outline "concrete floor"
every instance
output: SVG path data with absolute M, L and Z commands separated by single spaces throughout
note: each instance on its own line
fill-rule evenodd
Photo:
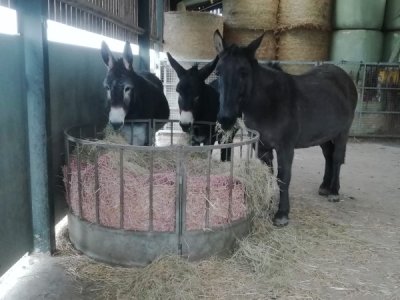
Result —
M 316 195 L 323 173 L 323 158 L 319 148 L 304 149 L 296 151 L 293 167 L 293 175 L 291 189 L 292 202 L 301 201 L 307 201 L 319 208 L 332 212 L 332 217 L 337 219 L 349 225 L 355 233 L 372 243 L 398 249 L 400 245 L 399 231 L 400 221 L 400 143 L 375 141 L 371 142 L 359 142 L 351 141 L 348 146 L 346 163 L 342 169 L 341 191 L 344 200 L 338 203 L 328 203 L 325 199 Z M 90 288 L 75 281 L 67 275 L 62 267 L 57 264 L 58 258 L 45 255 L 33 255 L 26 260 L 22 268 L 23 272 L 16 280 L 14 285 L 8 281 L 0 278 L 0 300 L 23 300 L 58 299 L 63 300 L 96 299 L 96 293 L 90 292 Z M 399 257 L 395 257 L 389 252 L 381 252 L 379 261 L 371 261 L 369 268 L 374 270 L 374 274 L 361 274 L 360 276 L 373 276 L 366 279 L 393 293 L 394 289 L 400 289 L 400 266 Z M 379 282 L 388 274 L 392 274 L 390 278 L 385 280 L 383 285 Z M 353 280 L 350 276 L 347 280 Z

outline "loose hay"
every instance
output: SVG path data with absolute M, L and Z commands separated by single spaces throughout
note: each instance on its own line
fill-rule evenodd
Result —
M 279 60 L 288 61 L 292 60 L 299 61 L 322 61 L 327 60 L 329 56 L 330 38 L 330 33 L 325 31 L 306 29 L 293 29 L 279 32 L 278 51 L 277 55 Z
M 283 229 L 275 229 L 267 219 L 256 219 L 252 234 L 240 242 L 234 254 L 228 259 L 213 258 L 199 262 L 191 263 L 176 256 L 169 256 L 158 259 L 144 269 L 111 267 L 94 261 L 85 257 L 67 254 L 62 261 L 69 274 L 94 290 L 99 299 L 197 299 L 201 298 L 220 299 L 273 299 L 304 298 L 321 299 L 318 288 L 337 286 L 351 290 L 349 286 L 340 281 L 340 275 L 343 270 L 343 265 L 338 265 L 337 256 L 333 257 L 326 249 L 332 249 L 347 264 L 354 262 L 361 264 L 371 256 L 370 251 L 365 243 L 350 236 L 345 226 L 332 222 L 326 214 L 309 207 L 294 207 L 292 213 L 295 224 Z
M 145 231 L 150 230 L 150 186 L 152 181 L 153 185 L 152 219 L 154 231 L 170 232 L 175 230 L 176 196 L 177 187 L 176 183 L 177 175 L 175 171 L 178 158 L 176 152 L 163 151 L 154 153 L 153 162 L 154 173 L 150 177 L 151 153 L 125 150 L 123 156 L 123 215 L 121 211 L 121 179 L 120 152 L 111 150 L 100 150 L 97 155 L 98 189 L 96 189 L 96 181 L 95 152 L 92 146 L 84 146 L 80 151 L 80 176 L 78 172 L 78 161 L 76 153 L 71 156 L 69 166 L 64 168 L 64 183 L 66 184 L 67 196 L 72 213 L 79 216 L 91 223 L 97 223 L 112 228 L 122 228 L 128 230 Z M 230 163 L 222 163 L 218 160 L 211 160 L 210 187 L 210 193 L 208 198 L 207 190 L 206 161 L 200 153 L 193 153 L 185 157 L 186 181 L 186 230 L 201 230 L 209 227 L 218 227 L 246 217 L 255 207 L 260 211 L 267 211 L 271 209 L 271 194 L 274 190 L 274 180 L 268 168 L 257 160 L 251 159 L 248 163 L 244 160 L 236 159 L 231 183 Z M 123 139 L 114 133 L 106 132 L 106 142 L 120 144 L 125 143 Z M 206 219 L 207 203 L 209 207 L 209 224 L 204 223 Z M 96 208 L 98 196 L 99 220 L 97 221 Z M 262 207 L 258 207 L 260 203 L 264 203 Z M 232 183 L 232 193 L 229 192 Z M 231 196 L 231 206 L 228 205 Z M 79 205 L 81 197 L 81 208 Z M 81 180 L 79 185 L 79 175 Z M 121 223 L 121 213 L 123 219 Z
M 235 44 L 239 46 L 247 46 L 251 42 L 262 35 L 264 31 L 262 30 L 253 30 L 249 29 L 233 28 L 226 25 L 224 27 L 224 40 L 229 44 Z M 275 36 L 273 31 L 269 31 L 264 34 L 263 40 L 260 46 L 257 50 L 256 55 L 257 59 L 262 60 L 274 60 L 276 57 L 276 43 Z
M 164 51 L 169 51 L 176 59 L 187 59 L 191 60 L 196 59 L 213 59 L 216 55 L 216 54 L 213 44 L 213 35 L 215 30 L 218 29 L 222 33 L 223 25 L 223 17 L 205 12 L 167 12 L 163 15 L 165 16 L 164 35 Z
M 296 0 L 280 0 L 278 16 L 278 30 L 286 30 L 296 28 L 305 28 L 323 30 L 330 30 L 331 28 L 332 0 L 304 0 L 300 1 Z
M 256 30 L 274 30 L 276 29 L 279 0 L 255 0 L 249 1 L 239 0 L 223 0 L 223 8 L 224 26 L 228 26 L 232 28 L 236 28 Z

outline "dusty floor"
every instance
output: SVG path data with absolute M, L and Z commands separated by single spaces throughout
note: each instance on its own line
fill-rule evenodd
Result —
M 355 248 L 328 243 L 317 245 L 309 256 L 304 257 L 303 265 L 305 270 L 295 269 L 290 277 L 294 287 L 303 291 L 308 290 L 317 298 L 324 299 L 400 299 L 400 143 L 375 141 L 371 142 L 351 141 L 348 146 L 346 164 L 342 167 L 341 186 L 342 201 L 338 203 L 331 203 L 317 194 L 323 171 L 323 157 L 318 147 L 296 151 L 294 163 L 291 190 L 292 205 L 294 212 L 303 210 L 312 210 L 315 216 L 330 216 L 325 220 L 331 224 L 345 225 L 350 236 L 359 242 L 360 252 L 351 253 Z M 96 292 L 66 274 L 64 270 L 57 262 L 58 258 L 38 256 L 31 258 L 26 267 L 26 271 L 19 279 L 16 284 L 1 300 L 46 299 L 96 299 Z M 292 228 L 300 225 L 301 220 L 293 212 L 290 225 Z M 5 287 L 0 280 L 0 290 Z M 289 299 L 299 299 L 295 297 L 284 296 Z M 245 296 L 235 298 L 242 299 L 249 299 Z M 318 222 L 326 222 L 323 218 Z M 312 277 L 309 272 L 315 273 Z

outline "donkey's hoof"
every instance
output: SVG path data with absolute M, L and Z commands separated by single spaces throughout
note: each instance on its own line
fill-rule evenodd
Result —
M 328 196 L 329 194 L 329 190 L 327 188 L 321 187 L 320 187 L 318 192 L 320 196 L 321 195 L 324 196 Z
M 283 227 L 288 225 L 289 221 L 289 219 L 287 215 L 279 215 L 279 213 L 277 213 L 274 218 L 273 221 L 273 225 L 277 227 Z
M 341 196 L 337 195 L 330 194 L 328 197 L 328 201 L 331 202 L 338 202 L 340 201 L 340 197 Z

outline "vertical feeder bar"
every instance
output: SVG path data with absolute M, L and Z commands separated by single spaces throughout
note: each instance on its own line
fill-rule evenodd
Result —
M 100 224 L 99 207 L 100 202 L 99 197 L 100 190 L 99 183 L 99 177 L 98 158 L 98 149 L 96 145 L 95 147 L 95 158 L 94 156 L 95 162 L 95 194 L 96 200 L 95 204 L 96 218 L 96 223 L 99 224 Z
M 153 223 L 154 223 L 153 220 L 153 195 L 154 185 L 153 187 L 154 181 L 154 154 L 155 148 L 151 147 L 150 156 L 150 172 L 149 179 L 150 183 L 149 190 L 149 230 L 150 232 L 154 230 Z
M 212 137 L 212 127 L 213 127 L 210 123 L 209 128 L 209 145 L 211 145 Z
M 71 197 L 70 193 L 71 181 L 71 174 L 70 159 L 70 155 L 69 150 L 70 146 L 69 145 L 69 141 L 67 137 L 65 137 L 65 153 L 66 157 L 67 175 L 67 180 L 66 189 L 68 204 L 70 207 L 71 210 Z
M 78 189 L 79 205 L 78 210 L 79 216 L 81 219 L 83 215 L 82 210 L 82 188 L 81 169 L 81 163 L 80 150 L 80 146 L 81 145 L 77 144 L 77 158 L 78 176 Z
M 233 175 L 234 159 L 234 155 L 231 155 L 230 168 L 229 188 L 229 196 L 228 215 L 228 222 L 231 223 L 232 217 L 232 203 L 233 185 Z M 228 148 L 232 151 L 233 150 L 234 150 L 233 146 Z
M 255 149 L 254 158 L 258 158 L 259 143 L 257 140 L 255 143 Z M 253 133 L 252 136 L 251 138 L 253 138 Z
M 123 166 L 123 148 L 121 148 L 120 151 L 120 229 L 123 229 L 124 225 L 124 185 Z
M 208 159 L 207 178 L 206 196 L 207 196 L 206 201 L 206 205 L 205 224 L 205 228 L 210 228 L 209 222 L 210 204 L 210 186 L 211 168 L 211 164 L 212 150 L 209 150 L 207 159 Z
M 132 121 L 130 124 L 131 134 L 130 140 L 130 144 L 133 145 L 133 141 L 134 129 Z
M 243 133 L 244 135 L 243 130 L 241 127 L 240 132 L 241 132 L 240 137 L 240 142 L 243 142 Z M 240 158 L 242 158 L 242 156 L 243 148 L 242 150 L 243 146 L 241 144 L 240 146 Z
M 183 146 L 178 146 L 176 153 L 177 157 L 176 162 L 176 211 L 175 215 L 176 221 L 176 231 L 178 238 L 178 255 L 182 255 L 182 241 L 183 229 L 182 214 L 182 210 L 183 203 L 182 205 L 183 189 L 183 175 L 182 164 Z
M 173 143 L 173 125 L 174 127 L 173 122 L 171 119 L 170 124 L 170 144 L 172 147 Z

